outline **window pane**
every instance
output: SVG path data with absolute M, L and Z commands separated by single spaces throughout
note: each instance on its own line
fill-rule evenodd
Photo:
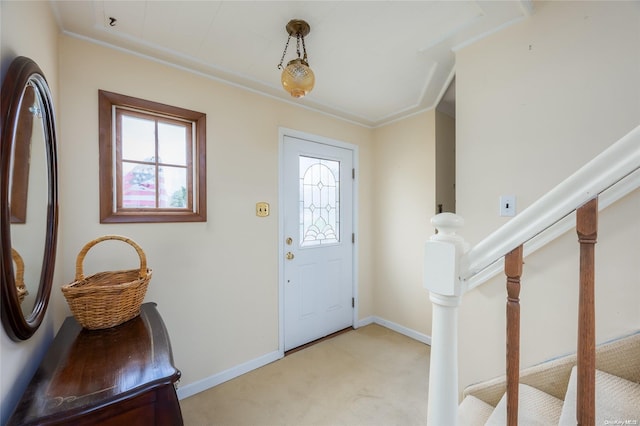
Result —
M 188 203 L 187 184 L 187 169 L 185 168 L 164 166 L 159 168 L 160 178 L 160 199 L 159 208 L 179 208 L 183 209 L 189 207 Z
M 122 114 L 122 154 L 123 160 L 142 161 L 152 161 L 155 157 L 155 122 L 152 120 L 148 120 Z
M 158 125 L 158 154 L 160 163 L 184 166 L 187 166 L 187 144 L 188 136 L 187 131 L 190 129 L 186 126 L 160 122 Z
M 122 165 L 123 178 L 122 182 L 123 186 L 122 190 L 123 208 L 156 208 L 156 202 L 155 166 L 127 162 L 123 162 Z
M 300 239 L 302 247 L 329 244 L 339 243 L 339 186 L 340 178 L 339 167 L 340 163 L 337 161 L 299 156 L 300 193 L 300 204 L 301 208 L 300 221 Z

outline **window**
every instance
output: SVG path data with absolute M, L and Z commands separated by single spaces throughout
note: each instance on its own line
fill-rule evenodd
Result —
M 206 221 L 206 163 L 205 152 L 206 130 L 206 115 L 202 113 L 99 90 L 100 162 L 100 223 L 145 222 L 185 222 Z

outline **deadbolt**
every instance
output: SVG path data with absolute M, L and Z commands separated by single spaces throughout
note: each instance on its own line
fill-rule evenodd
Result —
M 294 254 L 291 252 L 287 252 L 286 257 L 287 260 L 291 260 L 294 259 Z
M 286 240 L 286 244 L 289 245 L 291 245 L 293 241 L 291 237 L 288 237 Z

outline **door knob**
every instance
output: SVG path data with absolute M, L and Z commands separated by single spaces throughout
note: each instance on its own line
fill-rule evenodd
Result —
M 291 260 L 294 259 L 294 254 L 291 252 L 287 252 L 286 257 L 287 260 Z

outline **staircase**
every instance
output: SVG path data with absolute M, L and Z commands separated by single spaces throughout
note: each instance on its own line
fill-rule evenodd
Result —
M 640 425 L 640 332 L 601 345 L 596 348 L 596 373 L 595 377 L 596 425 Z M 536 425 L 551 425 L 572 426 L 576 425 L 576 386 L 577 381 L 576 354 L 571 354 L 522 370 L 520 374 L 518 424 L 523 426 Z M 458 409 L 458 425 L 465 426 L 493 425 L 500 426 L 507 424 L 506 415 L 506 376 L 470 386 L 464 390 L 464 398 Z
M 424 262 L 424 286 L 429 292 L 432 308 L 431 350 L 427 422 L 429 426 L 453 426 L 457 424 L 514 426 L 521 425 L 640 425 L 640 344 L 637 336 L 596 347 L 595 288 L 595 246 L 598 236 L 598 212 L 640 187 L 640 126 L 638 126 L 504 225 L 472 247 L 459 235 L 464 223 L 463 218 L 451 213 L 441 213 L 431 219 L 437 232 L 425 243 Z M 578 319 L 577 349 L 575 354 L 520 371 L 520 293 L 523 259 L 572 228 L 577 232 L 579 246 Z M 504 378 L 467 388 L 460 406 L 458 387 L 458 315 L 463 295 L 499 273 L 502 268 L 506 277 L 506 374 Z

